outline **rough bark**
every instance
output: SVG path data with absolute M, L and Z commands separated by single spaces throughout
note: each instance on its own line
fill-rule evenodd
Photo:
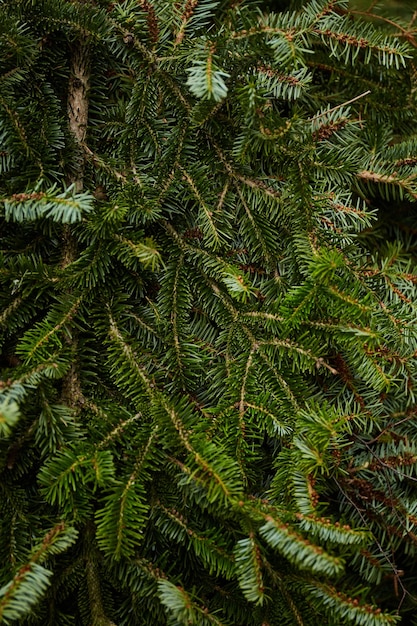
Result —
M 78 193 L 84 189 L 84 177 L 85 161 L 83 145 L 86 136 L 88 121 L 90 75 L 90 44 L 86 35 L 74 43 L 71 50 L 70 67 L 70 75 L 68 87 L 67 105 L 68 125 L 75 144 L 75 155 L 71 170 L 67 176 L 67 184 L 74 184 L 74 190 Z M 70 340 L 73 359 L 70 369 L 62 381 L 61 401 L 68 406 L 75 408 L 83 403 L 83 396 L 78 372 L 77 359 L 77 336 L 75 332 Z M 65 225 L 63 232 L 63 244 L 62 267 L 64 268 L 75 260 L 77 256 L 77 247 L 69 225 Z
M 87 38 L 75 43 L 72 50 L 70 74 L 67 105 L 69 128 L 77 146 L 77 160 L 74 168 L 69 177 L 69 182 L 74 184 L 76 192 L 82 191 L 84 178 L 84 151 L 82 145 L 85 139 L 86 135 L 88 120 L 89 95 L 90 73 L 90 46 Z

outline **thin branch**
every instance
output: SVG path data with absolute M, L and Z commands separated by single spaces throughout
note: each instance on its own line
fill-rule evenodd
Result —
M 312 118 L 311 118 L 307 121 L 314 121 L 319 118 L 331 113 L 340 108 L 348 105 L 366 96 L 371 93 L 371 90 L 367 90 L 367 91 L 349 100 L 334 107 L 319 114 L 318 114 Z
M 404 37 L 412 46 L 417 48 L 417 43 L 415 39 L 410 31 L 403 27 L 401 25 L 390 19 L 381 15 L 375 14 L 370 12 L 372 8 L 371 6 L 366 12 L 357 10 L 351 10 L 350 13 L 352 14 L 363 15 L 375 19 L 382 21 L 398 29 L 401 32 L 395 34 L 396 37 Z M 414 18 L 411 23 L 412 25 Z

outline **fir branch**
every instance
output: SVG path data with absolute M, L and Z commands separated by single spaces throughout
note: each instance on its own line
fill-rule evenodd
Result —
M 50 556 L 64 551 L 74 542 L 78 534 L 74 528 L 68 527 L 61 521 L 45 535 L 41 544 L 35 547 L 28 562 L 21 567 L 10 582 L 0 590 L 0 617 L 5 624 L 26 616 L 45 593 L 50 581 L 53 572 L 40 565 Z
M 221 240 L 213 218 L 213 211 L 207 206 L 196 185 L 192 178 L 184 168 L 180 167 L 179 168 L 188 184 L 199 205 L 203 210 L 203 217 L 201 226 L 203 233 L 205 231 L 207 243 L 214 249 L 220 246 Z
M 403 178 L 399 177 L 397 173 L 391 174 L 387 174 L 366 170 L 357 173 L 358 179 L 368 182 L 385 185 L 392 185 L 401 189 L 414 200 L 417 200 L 417 190 L 415 182 L 415 174 Z
M 194 10 L 197 5 L 199 0 L 186 0 L 181 18 L 181 25 L 177 33 L 174 43 L 175 46 L 179 45 L 184 39 L 185 33 L 186 28 L 189 21 L 193 16 Z
M 82 535 L 59 554 L 50 546 L 22 583 L 18 614 L 3 619 L 34 624 L 70 622 L 183 624 L 338 623 L 383 626 L 408 617 L 416 548 L 417 431 L 411 417 L 416 387 L 417 334 L 415 321 L 414 232 L 416 121 L 411 108 L 415 78 L 405 31 L 398 42 L 383 19 L 377 25 L 349 12 L 346 0 L 309 0 L 301 8 L 274 13 L 252 1 L 228 6 L 208 0 L 172 2 L 77 3 L 4 2 L 0 33 L 0 60 L 5 68 L 0 85 L 0 196 L 7 204 L 0 217 L 1 414 L 3 461 L 0 468 L 0 506 L 4 520 L 0 537 L 0 577 L 7 583 L 41 548 L 34 538 L 65 520 L 76 520 Z M 354 587 L 358 577 L 370 587 Z M 349 575 L 339 578 L 345 561 Z

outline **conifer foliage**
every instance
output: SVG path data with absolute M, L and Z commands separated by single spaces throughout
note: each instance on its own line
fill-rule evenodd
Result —
M 2 379 L 0 393 L 0 622 L 41 626 L 329 625 L 387 626 L 412 622 L 416 599 L 417 504 L 416 325 L 413 212 L 417 195 L 417 138 L 411 46 L 351 12 L 346 0 L 310 0 L 301 9 L 279 13 L 261 10 L 257 3 L 208 0 L 0 0 L 0 182 L 1 216 L 0 314 Z M 383 218 L 383 207 L 409 207 L 402 228 Z

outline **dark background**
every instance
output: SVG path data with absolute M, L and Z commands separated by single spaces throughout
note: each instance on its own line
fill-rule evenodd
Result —
M 350 0 L 350 6 L 355 9 L 362 11 L 369 11 L 381 15 L 400 18 L 409 22 L 417 11 L 417 0 Z M 302 7 L 306 0 L 266 0 L 261 4 L 266 4 L 270 6 L 272 10 L 278 11 L 288 9 L 290 6 L 296 8 Z
M 416 0 L 381 0 L 375 3 L 371 0 L 351 0 L 351 6 L 359 9 L 360 10 L 366 10 L 374 5 L 373 11 L 377 13 L 382 13 L 385 15 L 390 15 L 402 18 L 411 18 L 414 12 L 417 11 L 417 5 Z

